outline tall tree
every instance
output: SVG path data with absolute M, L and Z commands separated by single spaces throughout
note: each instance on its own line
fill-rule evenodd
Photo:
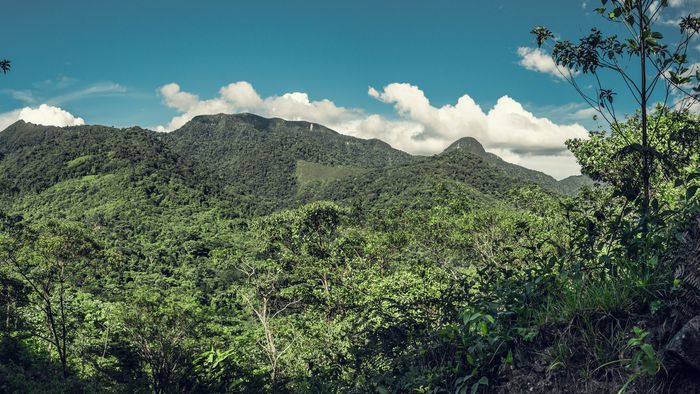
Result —
M 0 233 L 0 268 L 4 274 L 18 281 L 31 290 L 29 300 L 34 305 L 42 312 L 45 328 L 36 331 L 34 335 L 46 341 L 50 349 L 55 349 L 60 362 L 64 378 L 68 372 L 67 364 L 69 356 L 72 321 L 71 311 L 73 294 L 71 287 L 81 280 L 72 280 L 88 272 L 86 264 L 94 260 L 98 246 L 77 227 L 51 222 L 36 229 L 28 229 L 15 236 Z
M 646 238 L 651 192 L 650 179 L 655 160 L 662 157 L 650 141 L 650 120 L 653 132 L 659 127 L 665 110 L 657 111 L 655 119 L 649 119 L 648 109 L 654 100 L 658 101 L 661 107 L 666 108 L 674 95 L 682 95 L 683 99 L 677 100 L 676 107 L 681 111 L 700 101 L 700 70 L 692 70 L 689 64 L 687 53 L 689 42 L 700 33 L 700 18 L 690 15 L 681 19 L 679 25 L 681 35 L 679 41 L 672 45 L 662 44 L 663 34 L 654 30 L 654 26 L 659 20 L 663 11 L 668 5 L 668 0 L 601 0 L 602 6 L 595 10 L 613 24 L 621 25 L 625 37 L 620 37 L 616 34 L 607 35 L 597 28 L 593 28 L 589 34 L 579 39 L 577 43 L 559 39 L 546 27 L 535 27 L 531 33 L 535 35 L 538 46 L 551 42 L 553 58 L 563 76 L 589 105 L 609 124 L 613 132 L 619 132 L 623 121 L 619 119 L 613 104 L 617 93 L 603 81 L 603 75 L 609 73 L 621 80 L 637 104 L 640 115 L 641 142 L 629 141 L 619 154 L 623 156 L 634 154 L 641 157 L 641 217 L 642 233 Z M 590 93 L 577 79 L 584 75 L 593 76 L 594 93 Z

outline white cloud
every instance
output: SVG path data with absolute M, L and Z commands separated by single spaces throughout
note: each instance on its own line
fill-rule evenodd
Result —
M 7 89 L 2 91 L 5 93 L 8 93 L 13 99 L 21 101 L 26 104 L 29 105 L 36 103 L 36 98 L 34 97 L 34 93 L 30 90 L 17 90 Z
M 700 15 L 698 11 L 700 7 L 700 0 L 669 0 L 668 6 L 672 9 L 668 11 L 674 15 L 674 17 L 668 17 L 661 15 L 656 18 L 662 24 L 668 25 L 676 27 L 679 25 L 683 17 L 690 15 L 696 17 Z M 651 10 L 652 14 L 658 5 L 657 1 L 652 4 L 653 8 Z
M 406 145 L 398 144 L 399 148 L 411 151 L 410 144 L 419 142 L 422 148 L 420 153 L 432 153 L 440 151 L 456 139 L 466 136 L 476 137 L 486 148 L 505 149 L 522 153 L 560 152 L 564 150 L 564 140 L 571 138 L 585 138 L 588 132 L 579 124 L 565 125 L 558 125 L 545 118 L 538 118 L 523 108 L 521 104 L 507 96 L 501 97 L 493 108 L 486 112 L 468 95 L 461 96 L 455 105 L 445 105 L 441 107 L 432 106 L 422 90 L 415 86 L 408 84 L 393 83 L 385 87 L 383 93 L 370 88 L 370 94 L 382 101 L 393 105 L 401 117 L 421 126 L 420 131 L 413 134 Z
M 257 108 L 262 102 L 262 100 L 250 83 L 243 81 L 233 83 L 221 88 L 220 93 L 221 97 L 229 101 L 238 108 Z
M 678 8 L 679 7 L 689 7 L 691 6 L 700 5 L 700 0 L 669 0 L 669 6 L 672 7 Z
M 540 48 L 519 47 L 517 53 L 521 59 L 519 64 L 529 70 L 549 74 L 558 78 L 563 79 L 571 74 L 570 70 L 564 67 L 558 66 L 550 55 Z
M 586 108 L 580 109 L 575 112 L 572 114 L 572 118 L 581 119 L 589 119 L 593 117 L 594 116 L 599 114 L 598 110 L 592 107 L 588 107 Z
M 561 125 L 527 111 L 520 103 L 507 96 L 501 97 L 493 108 L 485 111 L 468 95 L 461 96 L 455 104 L 449 104 L 438 107 L 433 106 L 422 90 L 416 86 L 404 83 L 393 83 L 386 86 L 380 91 L 372 87 L 368 87 L 368 95 L 393 106 L 398 116 L 392 119 L 376 114 L 368 114 L 359 109 L 341 107 L 327 99 L 312 101 L 306 93 L 296 92 L 261 98 L 250 83 L 242 81 L 223 86 L 216 98 L 202 100 L 196 95 L 181 90 L 180 86 L 174 83 L 163 86 L 160 91 L 166 105 L 177 110 L 180 114 L 172 118 L 167 126 L 153 127 L 159 131 L 170 131 L 178 128 L 197 115 L 222 113 L 253 112 L 263 116 L 283 118 L 289 120 L 304 120 L 323 124 L 342 133 L 362 138 L 378 138 L 401 150 L 416 154 L 432 154 L 440 152 L 457 139 L 468 136 L 478 139 L 488 150 L 501 155 L 504 159 L 560 177 L 580 173 L 575 161 L 565 148 L 564 141 L 570 138 L 586 138 L 588 134 L 584 127 L 576 123 Z
M 250 83 L 243 81 L 239 81 L 223 87 L 219 90 L 219 96 L 209 100 L 200 100 L 198 96 L 181 90 L 179 84 L 171 83 L 163 86 L 159 90 L 166 105 L 177 110 L 181 114 L 171 119 L 167 126 L 158 126 L 154 129 L 161 131 L 169 131 L 179 128 L 195 116 L 207 114 L 244 112 L 255 112 L 266 116 L 279 117 L 290 120 L 305 120 L 325 124 L 335 124 L 341 121 L 348 120 L 359 111 L 336 106 L 330 100 L 311 101 L 306 93 L 297 92 L 287 93 L 281 96 L 270 96 L 262 100 Z
M 80 117 L 76 117 L 70 113 L 58 107 L 52 106 L 46 104 L 42 104 L 35 108 L 27 107 L 9 112 L 0 114 L 0 130 L 3 130 L 20 119 L 31 123 L 50 126 L 58 126 L 60 127 L 81 125 L 85 124 L 84 120 Z

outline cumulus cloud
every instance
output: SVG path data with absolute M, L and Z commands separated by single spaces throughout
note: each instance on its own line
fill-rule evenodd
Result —
M 549 74 L 558 78 L 563 79 L 570 75 L 571 71 L 564 67 L 558 66 L 550 55 L 540 48 L 522 47 L 518 47 L 517 54 L 521 57 L 519 64 L 529 70 Z
M 696 6 L 700 5 L 700 0 L 669 0 L 668 4 L 669 4 L 670 7 L 674 7 L 676 8 L 681 7 L 685 7 Z
M 447 104 L 439 107 L 433 106 L 423 91 L 416 86 L 404 83 L 393 83 L 386 86 L 380 91 L 372 87 L 368 89 L 369 96 L 394 107 L 397 115 L 391 118 L 375 114 L 369 114 L 359 109 L 341 107 L 326 99 L 314 101 L 306 93 L 294 92 L 262 98 L 248 82 L 240 81 L 221 87 L 218 97 L 201 100 L 197 95 L 184 91 L 175 83 L 165 85 L 159 89 L 166 105 L 177 110 L 180 114 L 172 118 L 166 126 L 156 126 L 158 131 L 170 131 L 178 128 L 197 115 L 221 113 L 251 112 L 270 117 L 278 117 L 290 120 L 304 120 L 323 124 L 342 133 L 362 138 L 378 138 L 401 150 L 416 154 L 436 154 L 458 139 L 467 136 L 475 137 L 489 150 L 509 161 L 559 177 L 575 174 L 579 171 L 574 159 L 564 146 L 564 141 L 570 138 L 586 138 L 588 134 L 584 127 L 576 123 L 561 125 L 527 111 L 520 103 L 507 96 L 501 97 L 493 107 L 485 111 L 468 95 L 461 96 L 455 104 Z
M 673 16 L 663 15 L 657 16 L 656 20 L 663 24 L 677 27 L 680 23 L 683 17 L 690 15 L 695 16 L 699 16 L 698 8 L 700 10 L 700 0 L 669 0 L 668 5 L 671 9 L 666 14 L 670 14 Z M 659 6 L 658 1 L 652 3 L 651 13 L 653 14 Z
M 81 125 L 85 124 L 84 120 L 80 117 L 76 117 L 70 113 L 58 107 L 52 106 L 46 104 L 42 104 L 35 108 L 27 107 L 9 112 L 0 114 L 0 130 L 3 130 L 20 119 L 31 123 L 50 126 L 58 126 L 60 127 Z
M 507 96 L 500 97 L 494 107 L 486 112 L 468 95 L 461 96 L 455 105 L 448 104 L 441 107 L 432 106 L 424 92 L 416 86 L 403 83 L 394 83 L 386 86 L 381 93 L 371 87 L 369 94 L 381 101 L 392 104 L 400 116 L 420 126 L 420 131 L 414 133 L 410 138 L 421 143 L 424 153 L 433 153 L 441 150 L 454 140 L 466 136 L 475 137 L 488 148 L 503 149 L 525 153 L 551 152 L 556 153 L 565 150 L 564 141 L 570 138 L 585 138 L 588 132 L 579 124 L 565 125 L 558 125 L 545 118 L 538 118 L 523 108 L 521 104 Z
M 410 152 L 427 154 L 439 152 L 456 139 L 466 136 L 475 137 L 490 151 L 511 162 L 546 172 L 556 177 L 577 174 L 579 170 L 574 159 L 565 147 L 564 142 L 571 138 L 585 138 L 589 135 L 585 128 L 578 124 L 562 125 L 556 124 L 548 119 L 538 117 L 528 111 L 518 102 L 507 96 L 502 96 L 491 109 L 485 111 L 468 95 L 461 96 L 455 105 L 448 104 L 440 107 L 433 106 L 423 92 L 416 86 L 408 84 L 394 83 L 386 86 L 381 92 L 371 87 L 368 94 L 384 102 L 392 104 L 403 121 L 396 124 L 385 124 L 375 128 L 379 134 L 382 128 L 393 130 L 388 134 L 392 137 L 387 141 L 396 147 Z
M 220 88 L 218 97 L 202 101 L 197 95 L 182 91 L 178 84 L 172 83 L 162 86 L 159 91 L 166 105 L 177 110 L 181 114 L 171 119 L 166 126 L 156 126 L 157 131 L 169 131 L 177 129 L 195 116 L 207 114 L 244 112 L 254 112 L 266 116 L 278 117 L 290 120 L 305 120 L 325 124 L 336 124 L 341 121 L 350 120 L 358 111 L 337 106 L 329 100 L 311 101 L 306 93 L 298 92 L 287 93 L 280 96 L 272 96 L 262 99 L 249 82 L 239 81 Z

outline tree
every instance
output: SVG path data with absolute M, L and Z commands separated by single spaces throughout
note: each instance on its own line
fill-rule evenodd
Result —
M 243 304 L 253 315 L 262 334 L 258 346 L 264 353 L 273 389 L 278 388 L 283 370 L 282 364 L 295 342 L 294 327 L 288 323 L 288 316 L 293 315 L 294 323 L 299 324 L 303 319 L 298 313 L 318 305 L 329 306 L 334 281 L 332 276 L 340 270 L 333 268 L 333 244 L 338 236 L 340 224 L 347 213 L 345 209 L 328 202 L 317 202 L 296 209 L 279 212 L 257 220 L 251 226 L 257 243 L 258 255 L 254 258 L 238 257 L 238 270 L 244 278 L 236 291 Z
M 273 260 L 255 261 L 249 262 L 242 258 L 239 268 L 240 272 L 245 276 L 243 284 L 239 287 L 237 293 L 245 305 L 252 313 L 257 321 L 262 332 L 262 338 L 258 343 L 266 358 L 270 373 L 270 381 L 273 389 L 276 389 L 279 381 L 281 369 L 281 359 L 290 349 L 294 342 L 294 339 L 287 340 L 285 345 L 281 346 L 282 339 L 277 328 L 278 322 L 284 315 L 285 311 L 299 303 L 301 299 L 288 295 L 283 286 L 284 276 L 282 267 Z
M 608 20 L 623 27 L 627 37 L 621 39 L 616 35 L 606 35 L 597 28 L 592 28 L 590 34 L 581 38 L 578 43 L 557 39 L 547 27 L 535 27 L 532 31 L 540 48 L 545 42 L 553 42 L 552 55 L 554 62 L 567 71 L 560 71 L 565 79 L 573 86 L 580 95 L 610 126 L 612 130 L 620 135 L 621 122 L 618 117 L 613 104 L 617 93 L 604 84 L 602 77 L 605 71 L 620 78 L 638 105 L 640 116 L 641 142 L 628 140 L 626 145 L 618 152 L 621 156 L 636 155 L 641 157 L 641 212 L 642 234 L 646 238 L 651 192 L 650 179 L 654 164 L 661 156 L 650 140 L 648 108 L 654 99 L 659 99 L 662 108 L 666 108 L 673 94 L 681 94 L 683 98 L 675 104 L 681 112 L 700 100 L 700 70 L 690 70 L 687 52 L 691 39 L 700 33 L 700 17 L 691 16 L 683 17 L 679 24 L 681 36 L 674 48 L 662 43 L 663 33 L 653 30 L 654 25 L 668 4 L 668 0 L 601 0 L 602 6 L 595 11 L 605 16 Z M 593 77 L 595 94 L 588 93 L 577 80 L 581 74 Z M 656 111 L 656 119 L 651 119 L 653 132 L 657 130 L 666 111 Z M 629 58 L 638 60 L 637 66 L 631 66 L 625 61 Z M 698 85 L 693 87 L 693 79 Z M 656 90 L 662 86 L 663 92 Z
M 258 243 L 263 255 L 284 263 L 289 266 L 293 266 L 293 270 L 299 273 L 300 279 L 305 278 L 317 279 L 321 287 L 322 294 L 327 298 L 329 294 L 334 269 L 332 256 L 333 242 L 338 236 L 341 223 L 347 215 L 348 211 L 331 202 L 315 202 L 296 209 L 279 212 L 268 216 L 255 222 L 253 227 Z
M 50 222 L 36 228 L 24 229 L 15 229 L 21 233 L 16 236 L 0 233 L 0 267 L 4 274 L 14 278 L 30 289 L 29 302 L 42 311 L 45 326 L 43 330 L 38 330 L 32 334 L 48 342 L 50 349 L 54 348 L 58 355 L 64 379 L 68 373 L 67 364 L 69 356 L 72 321 L 71 311 L 72 301 L 71 287 L 75 285 L 79 276 L 89 272 L 87 265 L 95 259 L 98 246 L 79 228 L 73 225 Z
M 639 177 L 634 175 L 639 163 L 634 156 L 622 156 L 616 153 L 624 150 L 630 140 L 636 140 L 640 138 L 641 120 L 640 116 L 633 116 L 606 135 L 599 133 L 592 133 L 589 139 L 583 140 L 579 139 L 567 141 L 567 145 L 577 159 L 582 168 L 582 172 L 586 174 L 594 180 L 612 186 L 622 196 L 632 201 L 640 188 Z M 654 142 L 654 148 L 658 153 L 656 164 L 649 173 L 652 191 L 657 195 L 672 186 L 677 181 L 681 181 L 692 171 L 700 156 L 700 118 L 691 114 L 681 113 L 658 107 L 655 115 L 658 119 L 658 126 L 649 130 L 649 139 Z
M 5 75 L 11 68 L 11 61 L 6 59 L 2 59 L 4 60 L 0 60 L 0 69 Z
M 151 388 L 154 393 L 187 392 L 189 383 L 187 379 L 192 371 L 191 361 L 193 354 L 188 347 L 188 340 L 197 332 L 196 325 L 202 323 L 198 319 L 199 310 L 195 302 L 186 295 L 179 295 L 175 297 L 162 294 L 160 290 L 134 288 L 133 303 L 123 311 L 123 322 L 127 338 L 147 368 L 151 383 Z

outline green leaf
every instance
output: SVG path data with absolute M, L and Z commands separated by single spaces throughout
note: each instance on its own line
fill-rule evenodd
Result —
M 389 394 L 389 390 L 386 388 L 382 386 L 378 386 L 376 389 L 376 391 L 380 394 Z
M 489 380 L 488 382 L 488 378 L 484 377 L 482 377 L 479 381 L 473 384 L 471 388 L 471 394 L 475 394 L 477 392 L 480 385 L 488 386 Z
M 686 190 L 686 200 L 689 200 L 694 197 L 698 190 L 698 189 L 700 186 L 696 185 L 693 185 Z
M 486 323 L 487 322 L 482 321 L 480 325 L 480 331 L 482 335 L 483 336 L 487 336 L 489 331 L 488 327 Z

